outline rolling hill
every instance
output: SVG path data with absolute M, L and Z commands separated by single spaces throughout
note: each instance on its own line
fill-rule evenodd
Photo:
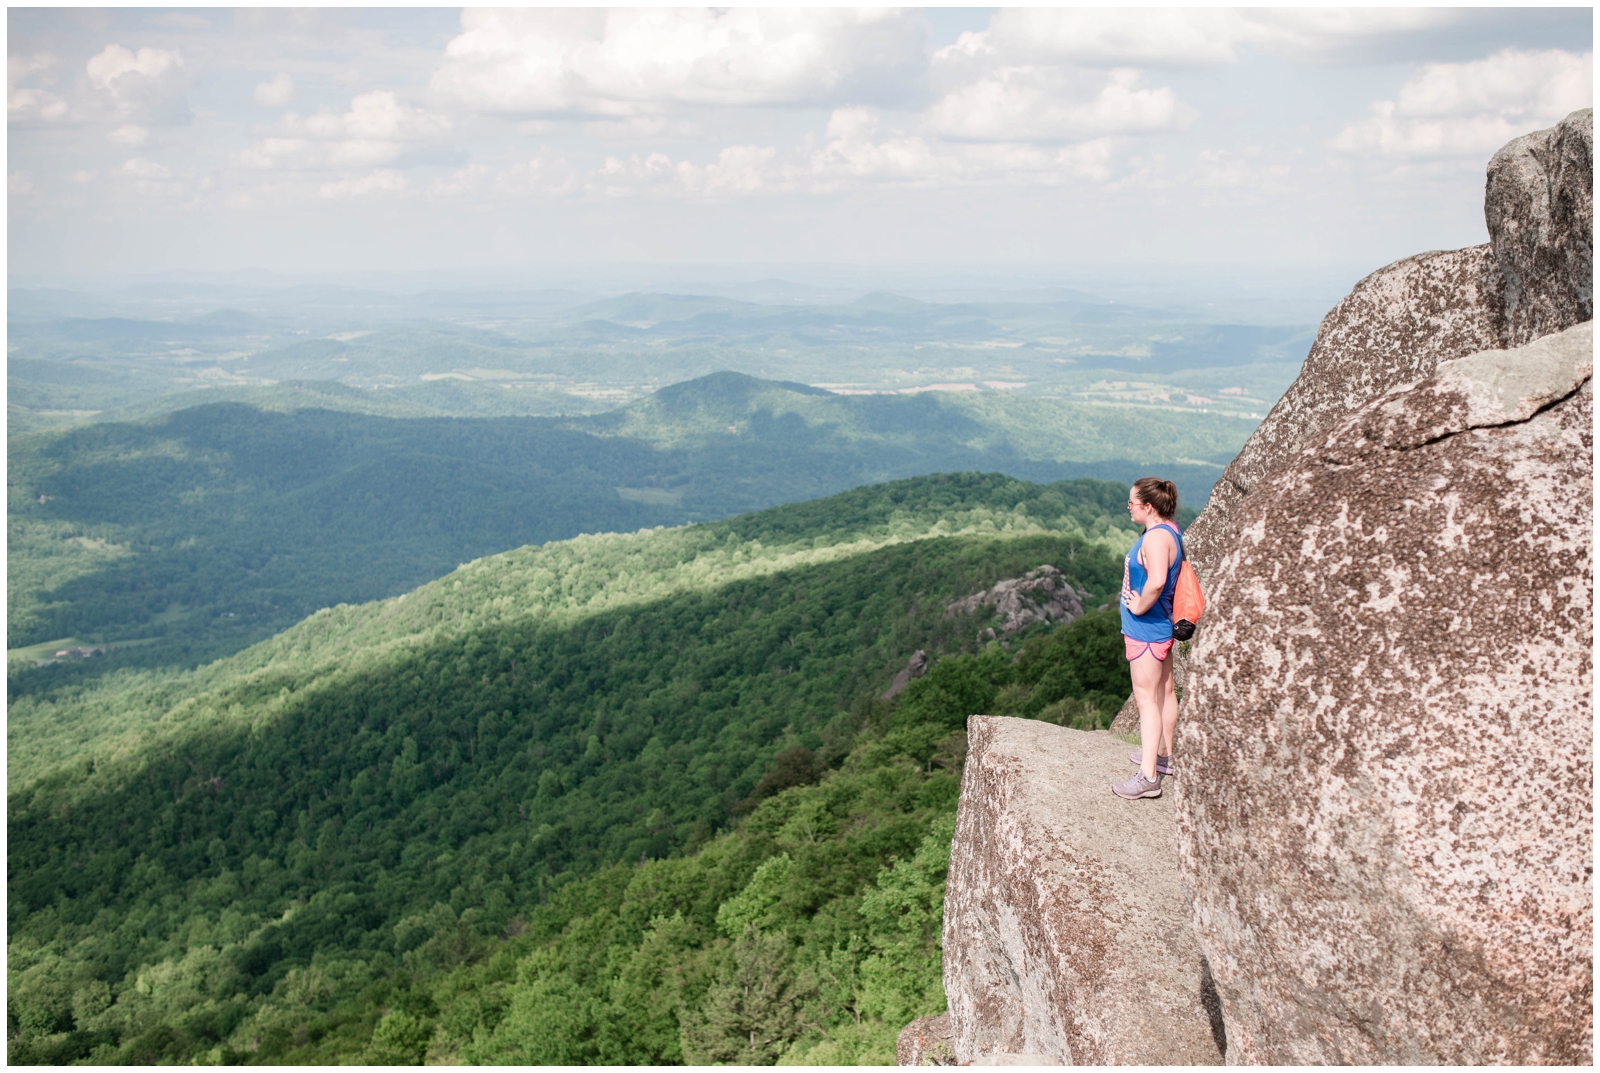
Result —
M 421 1062 L 883 1061 L 904 1018 L 940 1010 L 937 916 L 967 712 L 991 709 L 1085 726 L 1104 725 L 1127 692 L 1113 613 L 1091 613 L 1060 627 L 1045 621 L 985 646 L 990 610 L 948 612 L 951 602 L 1048 563 L 1094 605 L 1115 593 L 1128 537 L 1120 485 L 1083 480 L 1051 486 L 967 475 L 903 481 L 689 527 L 587 537 L 487 557 L 399 598 L 321 612 L 269 642 L 185 675 L 111 674 L 52 706 L 13 704 L 8 821 L 8 1035 L 12 1062 Z M 889 702 L 877 696 L 915 648 L 934 654 L 935 668 Z
M 409 294 L 311 286 L 277 288 L 166 284 L 95 294 L 12 289 L 9 316 L 11 424 L 28 429 L 127 417 L 130 405 L 172 411 L 201 403 L 182 394 L 268 387 L 282 381 L 338 381 L 447 416 L 535 415 L 597 412 L 720 369 L 854 390 L 904 390 L 951 382 L 1006 382 L 1024 393 L 1105 402 L 1160 396 L 1176 407 L 1263 414 L 1292 378 L 1312 339 L 1310 326 L 1219 322 L 1202 309 L 1147 308 L 1068 291 L 1033 291 L 978 300 L 926 301 L 880 291 L 848 298 L 770 281 L 711 294 L 638 292 L 604 298 L 564 291 L 431 291 Z
M 1156 466 L 1177 480 L 1186 503 L 1195 506 L 1254 423 L 1230 416 L 1074 404 L 1002 393 L 843 396 L 726 372 L 671 387 L 607 414 L 564 418 L 408 418 L 321 408 L 324 402 L 361 403 L 348 387 L 290 394 L 281 409 L 220 402 L 138 421 L 110 422 L 12 437 L 9 444 L 8 623 L 12 646 L 111 645 L 107 656 L 10 671 L 12 696 L 51 689 L 107 666 L 193 666 L 260 641 L 322 607 L 394 596 L 466 561 L 510 548 L 591 533 L 702 521 L 882 481 L 938 471 L 996 471 L 1035 481 L 1093 476 L 1128 481 Z

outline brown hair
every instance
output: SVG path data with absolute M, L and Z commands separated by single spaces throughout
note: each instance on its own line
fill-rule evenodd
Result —
M 1176 487 L 1172 482 L 1153 477 L 1144 477 L 1133 483 L 1133 489 L 1140 502 L 1149 507 L 1153 508 L 1162 519 L 1170 520 L 1175 517 L 1178 504 L 1178 495 Z

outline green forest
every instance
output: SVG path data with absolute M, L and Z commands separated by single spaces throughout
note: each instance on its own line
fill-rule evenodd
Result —
M 1134 540 L 1133 526 L 1121 507 L 1127 492 L 1120 486 L 1086 479 L 1039 486 L 994 475 L 958 474 L 864 487 L 819 501 L 677 528 L 588 535 L 485 557 L 412 592 L 372 604 L 332 606 L 232 657 L 191 670 L 128 667 L 87 661 L 13 670 L 8 708 L 8 772 L 13 790 L 49 767 L 86 754 L 115 755 L 137 747 L 147 732 L 174 734 L 231 706 L 219 693 L 245 677 L 281 676 L 294 690 L 382 665 L 398 649 L 413 649 L 466 630 L 539 619 L 549 625 L 779 571 L 832 562 L 878 548 L 938 536 L 1068 533 L 1120 553 Z
M 1190 415 L 1155 423 L 1124 410 L 1024 398 L 848 397 L 732 373 L 674 386 L 608 414 L 574 418 L 406 418 L 328 409 L 216 403 L 137 421 L 106 422 L 9 438 L 7 635 L 14 651 L 34 647 L 7 674 L 11 696 L 58 689 L 116 667 L 194 667 L 248 647 L 325 607 L 395 596 L 486 554 L 570 537 L 703 521 L 930 471 L 986 470 L 1043 480 L 1090 475 L 1130 481 L 1151 466 L 1117 459 L 1114 444 L 1137 442 L 1147 458 L 1227 458 L 1252 427 L 1237 417 Z M 1175 462 L 1160 466 L 1198 506 L 1218 467 Z M 92 659 L 33 667 L 69 644 L 105 648 Z
M 11 705 L 8 888 L 8 1055 L 14 1063 L 886 1063 L 904 1022 L 943 1009 L 938 947 L 943 884 L 970 713 L 1015 714 L 1082 728 L 1105 727 L 1129 691 L 1114 611 L 979 643 L 989 612 L 946 616 L 947 604 L 1046 563 L 1098 603 L 1113 599 L 1130 533 L 1120 485 L 1086 480 L 1049 485 L 967 474 L 895 482 L 707 524 L 573 539 L 482 558 L 405 596 L 321 612 L 280 636 L 195 671 L 120 670 Z M 879 696 L 917 648 L 936 659 L 931 670 L 889 701 Z

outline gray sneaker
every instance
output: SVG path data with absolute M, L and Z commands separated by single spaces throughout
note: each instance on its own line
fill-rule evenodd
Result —
M 1158 754 L 1156 760 L 1156 770 L 1159 775 L 1173 775 L 1170 755 L 1164 756 Z M 1136 766 L 1142 766 L 1142 749 L 1133 752 L 1128 759 Z
M 1147 780 L 1141 772 L 1136 772 L 1132 777 L 1121 783 L 1112 785 L 1113 794 L 1126 799 L 1155 798 L 1161 796 L 1161 777 L 1159 773 L 1154 780 Z

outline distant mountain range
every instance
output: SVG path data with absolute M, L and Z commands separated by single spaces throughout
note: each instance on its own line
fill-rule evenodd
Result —
M 816 388 L 722 373 L 671 387 L 611 412 L 586 417 L 444 418 L 353 412 L 375 396 L 336 386 L 262 388 L 276 406 L 215 403 L 136 421 L 106 422 L 10 438 L 8 625 L 14 649 L 66 640 L 123 643 L 110 662 L 189 663 L 214 658 L 275 632 L 321 607 L 394 595 L 481 555 L 577 535 L 701 521 L 930 472 L 980 471 L 1042 481 L 1094 476 L 1124 483 L 1155 469 L 1178 481 L 1185 503 L 1196 508 L 1254 423 L 1236 417 L 1066 403 L 999 392 L 840 396 Z
M 1129 480 L 1156 471 L 1179 482 L 1187 518 L 1298 365 L 1309 334 L 1056 294 L 933 303 L 895 294 L 807 292 L 772 280 L 732 294 L 375 293 L 342 288 L 142 288 L 99 297 L 12 293 L 8 524 L 8 1058 L 27 1063 L 889 1063 L 900 1025 L 941 1009 L 938 920 L 968 714 L 976 710 L 1103 728 L 1130 687 L 1111 601 L 1135 529 L 1122 508 Z M 972 595 L 1048 565 L 1089 613 L 987 641 L 997 622 Z M 932 668 L 887 702 L 886 685 L 919 649 Z
M 1230 323 L 1199 311 L 1110 302 L 1067 289 L 936 302 L 880 291 L 849 296 L 774 280 L 707 293 L 642 292 L 603 298 L 574 291 L 430 291 L 406 295 L 307 285 L 272 289 L 154 283 L 91 296 L 56 290 L 12 289 L 9 317 L 11 425 L 24 430 L 122 416 L 126 408 L 196 389 L 260 387 L 283 381 L 325 381 L 401 394 L 402 403 L 437 413 L 463 415 L 593 413 L 720 369 L 853 391 L 915 390 L 946 383 L 1001 384 L 1022 394 L 1124 402 L 1123 395 L 1162 396 L 1183 407 L 1263 414 L 1297 370 L 1311 339 L 1311 327 Z M 175 399 L 158 405 L 168 411 L 192 403 Z M 449 380 L 476 390 L 438 388 Z

